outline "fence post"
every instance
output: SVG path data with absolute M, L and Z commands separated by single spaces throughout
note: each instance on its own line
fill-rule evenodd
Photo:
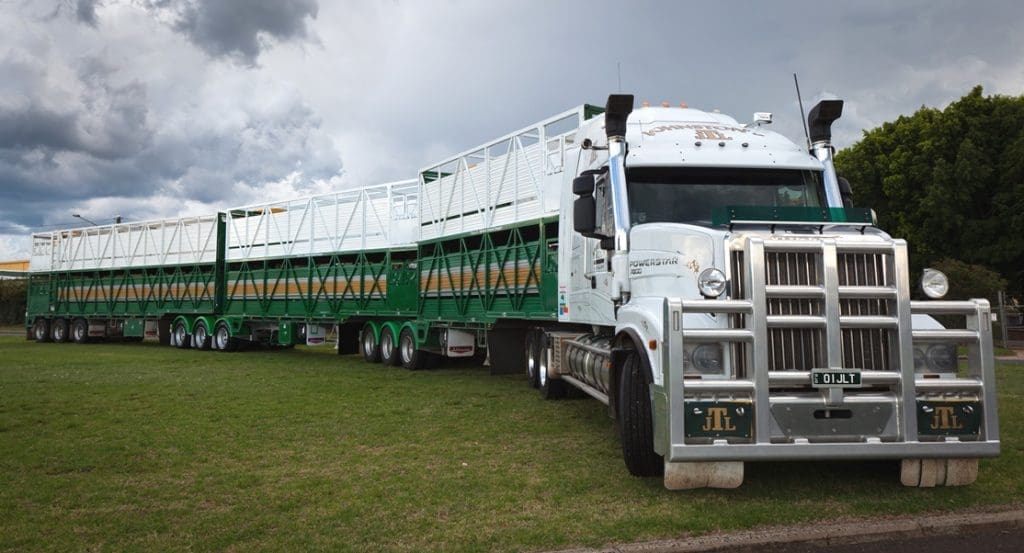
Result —
M 1006 300 L 1004 291 L 998 291 L 998 301 L 999 305 L 998 308 L 1002 342 L 1002 348 L 1008 348 L 1008 321 L 1006 309 Z

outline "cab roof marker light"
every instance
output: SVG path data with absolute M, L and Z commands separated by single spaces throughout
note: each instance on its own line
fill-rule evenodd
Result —
M 755 112 L 753 115 L 752 122 L 745 125 L 744 124 L 744 128 L 752 128 L 752 127 L 770 124 L 773 122 L 773 116 L 771 112 Z

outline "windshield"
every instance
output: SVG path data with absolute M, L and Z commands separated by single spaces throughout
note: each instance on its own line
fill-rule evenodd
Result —
M 819 171 L 723 168 L 629 168 L 627 174 L 630 220 L 632 225 L 656 222 L 698 223 L 711 224 L 713 209 L 729 206 L 786 207 L 821 207 L 827 205 Z

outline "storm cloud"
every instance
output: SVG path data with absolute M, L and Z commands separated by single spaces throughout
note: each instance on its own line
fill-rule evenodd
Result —
M 143 3 L 146 7 L 170 22 L 173 28 L 184 35 L 193 43 L 211 56 L 218 57 L 229 57 L 247 64 L 254 64 L 262 51 L 276 41 L 308 40 L 313 37 L 309 24 L 318 17 L 319 5 L 318 0 L 153 0 Z
M 342 174 L 341 158 L 332 138 L 321 129 L 322 120 L 293 83 L 281 82 L 236 61 L 252 61 L 267 44 L 245 43 L 247 33 L 261 34 L 265 26 L 257 19 L 241 20 L 235 31 L 199 3 L 183 3 L 182 13 L 194 13 L 195 30 L 219 28 L 220 36 L 243 49 L 217 49 L 224 62 L 193 41 L 193 36 L 153 14 L 159 6 L 109 2 L 101 5 L 80 1 L 75 7 L 60 1 L 48 13 L 36 5 L 12 13 L 0 10 L 0 25 L 18 35 L 0 49 L 0 146 L 0 234 L 14 235 L 59 226 L 76 226 L 70 214 L 78 212 L 99 223 L 109 223 L 116 215 L 133 220 L 208 211 L 274 197 L 324 191 Z M 268 32 L 295 39 L 303 31 L 279 25 Z M 208 29 L 203 40 L 216 40 Z
M 593 0 L 506 2 L 338 2 L 251 0 L 10 0 L 0 6 L 0 198 L 0 259 L 25 253 L 29 230 L 75 225 L 73 211 L 103 223 L 118 215 L 135 219 L 210 212 L 247 203 L 414 177 L 419 168 L 582 103 L 603 104 L 609 92 L 633 92 L 637 99 L 720 110 L 744 121 L 756 110 L 775 113 L 773 128 L 800 143 L 803 133 L 791 75 L 798 72 L 806 107 L 825 97 L 843 97 L 847 104 L 833 131 L 838 148 L 850 146 L 868 129 L 924 106 L 942 107 L 981 83 L 987 93 L 1020 95 L 1024 90 L 1024 3 L 1006 0 L 982 3 L 924 0 L 822 4 L 811 9 L 796 1 L 713 3 Z

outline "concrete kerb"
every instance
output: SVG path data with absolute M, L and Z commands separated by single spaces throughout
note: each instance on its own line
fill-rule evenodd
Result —
M 876 520 L 849 519 L 791 526 L 769 527 L 739 532 L 607 546 L 599 549 L 581 548 L 561 550 L 557 553 L 687 553 L 728 551 L 733 552 L 755 551 L 766 546 L 788 544 L 803 544 L 823 546 L 852 544 L 941 535 L 958 535 L 988 531 L 1024 529 L 1024 509 L 996 512 L 935 515 Z

